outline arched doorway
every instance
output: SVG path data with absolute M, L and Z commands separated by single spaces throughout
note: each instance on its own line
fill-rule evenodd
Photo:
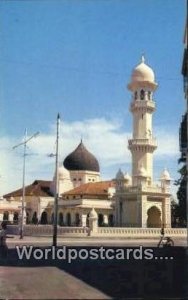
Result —
M 114 223 L 114 219 L 113 214 L 110 214 L 108 217 L 108 223 L 110 227 L 113 227 Z
M 104 219 L 103 214 L 99 214 L 98 217 L 98 225 L 99 227 L 103 226 L 104 222 Z
M 13 218 L 13 222 L 14 224 L 18 224 L 18 212 L 14 212 Z
M 37 214 L 36 210 L 33 214 L 32 218 L 32 222 L 33 224 L 37 224 L 38 222 Z
M 3 221 L 8 221 L 9 219 L 9 212 L 7 211 L 5 211 L 3 215 Z
M 147 227 L 161 227 L 161 212 L 156 206 L 152 206 L 150 209 L 149 208 L 147 213 L 148 215 L 147 223 Z
M 63 214 L 61 211 L 59 214 L 58 222 L 59 226 L 63 226 L 63 222 L 64 224 L 63 219 Z
M 67 212 L 66 219 L 67 226 L 71 226 L 71 215 L 72 214 L 68 213 Z
M 122 222 L 123 210 L 123 203 L 121 202 L 119 202 L 119 225 L 122 226 Z
M 48 223 L 47 216 L 47 212 L 45 211 L 44 210 L 41 216 L 41 224 L 47 224 Z
M 75 225 L 78 226 L 80 225 L 80 220 L 79 213 L 76 213 L 75 216 Z
M 28 212 L 26 212 L 26 224 L 29 224 L 30 220 L 30 217 Z

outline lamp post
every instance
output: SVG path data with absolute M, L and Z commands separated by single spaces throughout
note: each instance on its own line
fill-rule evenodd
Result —
M 32 137 L 27 138 L 27 129 L 25 129 L 24 141 L 23 142 L 16 145 L 11 149 L 14 149 L 20 146 L 23 146 L 23 173 L 22 190 L 22 198 L 21 213 L 20 230 L 20 239 L 23 239 L 23 228 L 24 224 L 25 206 L 25 182 L 26 164 L 26 155 L 27 155 L 26 151 L 27 143 L 32 139 L 39 135 L 39 132 L 37 132 L 31 136 Z
M 55 191 L 54 208 L 54 212 L 53 229 L 53 246 L 57 247 L 57 225 L 58 209 L 59 191 L 59 177 L 58 173 L 59 159 L 59 136 L 60 120 L 60 116 L 58 113 L 57 118 L 57 125 L 56 142 L 56 151 L 55 158 L 56 156 L 55 169 Z

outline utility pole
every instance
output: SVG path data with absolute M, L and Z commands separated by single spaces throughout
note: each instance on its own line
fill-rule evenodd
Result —
M 56 142 L 56 152 L 55 157 L 56 155 L 55 170 L 55 191 L 54 208 L 54 212 L 53 229 L 53 246 L 57 247 L 57 227 L 58 209 L 59 191 L 59 178 L 58 174 L 59 160 L 59 136 L 60 120 L 60 116 L 58 113 L 57 118 L 57 125 Z
M 24 221 L 24 217 L 26 212 L 25 211 L 25 182 L 26 164 L 26 155 L 27 155 L 26 151 L 27 143 L 32 139 L 39 135 L 39 132 L 37 132 L 34 134 L 29 138 L 27 138 L 27 129 L 25 129 L 24 141 L 23 142 L 16 145 L 11 149 L 14 149 L 20 146 L 23 146 L 23 173 L 22 190 L 22 199 L 21 212 L 20 229 L 20 239 L 23 239 L 23 233 Z

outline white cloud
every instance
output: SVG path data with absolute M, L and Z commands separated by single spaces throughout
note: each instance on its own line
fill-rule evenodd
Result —
M 159 157 L 163 156 L 167 156 L 169 157 L 177 155 L 179 152 L 179 136 L 175 133 L 171 132 L 167 132 L 164 128 L 157 127 L 159 128 L 156 128 L 156 134 L 158 146 L 158 148 L 156 152 L 156 155 Z
M 86 147 L 99 159 L 102 174 L 105 174 L 105 177 L 112 178 L 116 173 L 118 166 L 123 166 L 126 164 L 131 164 L 131 156 L 127 147 L 127 137 L 131 137 L 131 133 L 124 130 L 121 122 L 116 120 L 107 120 L 102 118 L 100 119 L 91 119 L 73 122 L 63 122 L 60 133 L 60 157 L 62 162 L 66 155 L 74 150 L 77 146 L 82 138 Z M 28 154 L 30 154 L 26 159 L 26 183 L 30 183 L 35 179 L 47 179 L 51 180 L 53 176 L 55 162 L 55 158 L 49 158 L 47 154 L 55 153 L 55 149 L 56 129 L 54 124 L 46 135 L 42 133 L 36 138 L 31 140 L 28 146 Z M 0 149 L 0 176 L 1 174 L 0 182 L 1 186 L 0 191 L 0 195 L 13 190 L 13 189 L 18 188 L 22 185 L 22 164 L 23 166 L 22 147 L 18 148 L 13 151 L 11 147 L 20 141 L 20 137 L 12 137 L 4 136 L 0 138 L 1 145 L 3 145 Z M 177 164 L 176 159 L 178 152 L 178 137 L 173 133 L 168 133 L 159 128 L 156 131 L 156 135 L 159 147 L 155 153 L 155 158 L 158 160 L 170 159 L 170 164 L 174 164 L 173 168 L 175 169 Z

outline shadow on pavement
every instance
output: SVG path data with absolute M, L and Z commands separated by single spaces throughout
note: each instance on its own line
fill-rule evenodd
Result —
M 0 258 L 0 266 L 30 267 L 33 268 L 41 266 L 54 266 L 78 278 L 93 287 L 101 291 L 113 299 L 125 299 L 132 298 L 151 299 L 149 300 L 168 298 L 175 299 L 188 299 L 188 290 L 187 283 L 188 279 L 186 249 L 185 248 L 179 247 L 171 247 L 166 249 L 152 248 L 154 255 L 158 259 L 138 259 L 140 253 L 137 253 L 137 259 L 134 259 L 131 254 L 129 259 L 122 260 L 118 259 L 113 259 L 109 260 L 105 259 L 89 259 L 83 260 L 78 258 L 69 263 L 67 259 L 47 259 L 37 260 L 33 258 L 19 260 L 16 249 L 9 249 L 8 252 L 7 258 Z M 66 250 L 75 249 L 82 252 L 84 256 L 83 249 L 90 250 L 92 247 L 66 247 Z M 120 247 L 112 247 L 113 251 L 117 251 Z M 41 250 L 49 249 L 51 247 L 40 247 Z M 127 247 L 121 247 L 127 254 Z M 94 247 L 91 249 L 97 249 L 100 247 Z M 109 247 L 102 247 L 105 249 L 109 249 Z M 138 247 L 134 247 L 131 249 L 138 249 Z M 61 248 L 63 247 L 57 247 L 57 250 Z M 168 256 L 168 260 L 164 258 Z M 169 258 L 173 256 L 173 260 Z M 33 249 L 39 249 L 35 247 Z

